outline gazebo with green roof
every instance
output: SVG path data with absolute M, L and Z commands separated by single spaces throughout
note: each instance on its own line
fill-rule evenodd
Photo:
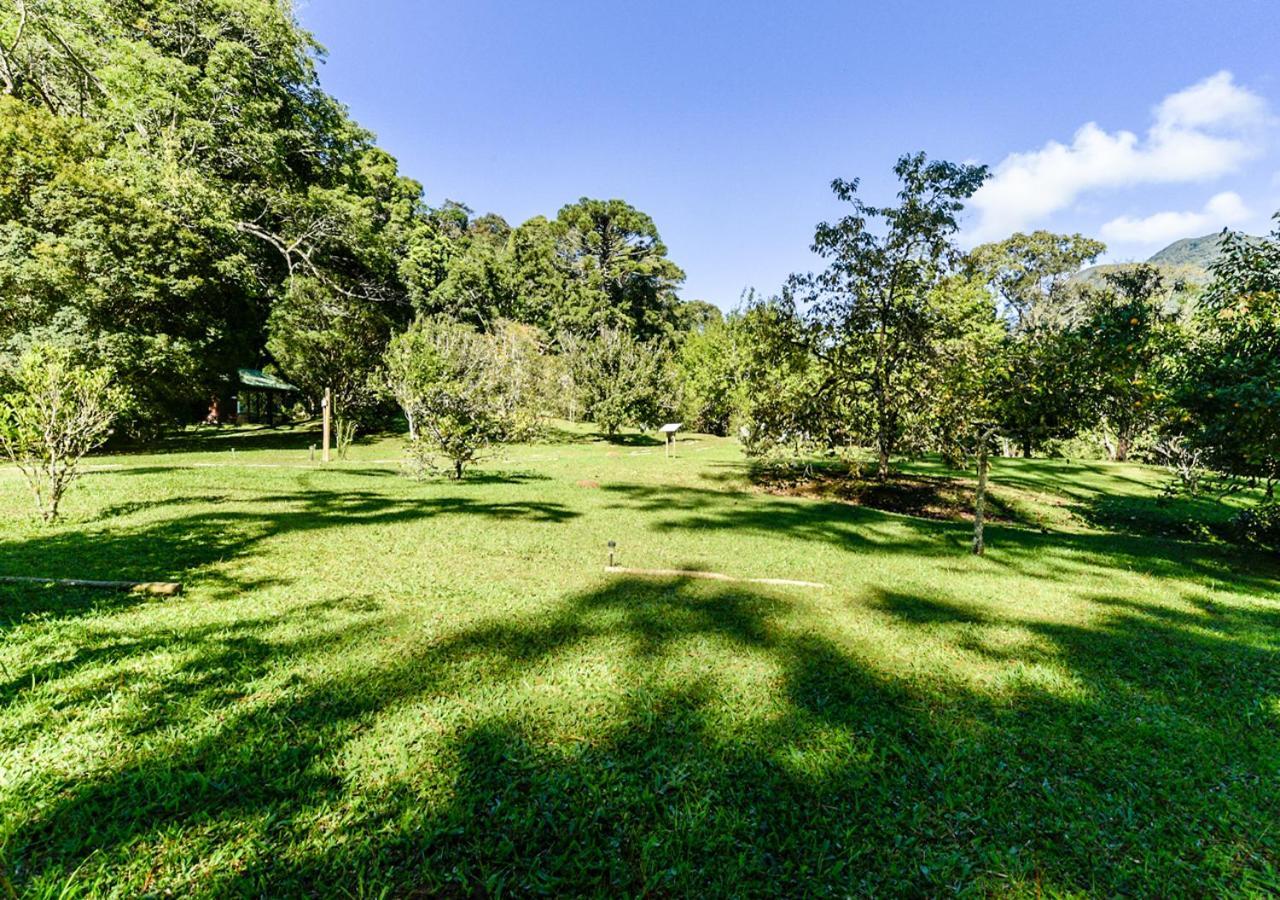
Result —
M 282 399 L 299 392 L 298 388 L 274 375 L 255 369 L 241 368 L 237 370 L 235 404 L 237 421 L 242 423 L 263 422 L 274 426 L 277 409 L 277 398 Z

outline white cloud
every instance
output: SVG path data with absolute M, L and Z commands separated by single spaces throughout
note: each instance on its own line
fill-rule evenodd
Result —
M 1181 238 L 1195 236 L 1239 224 L 1249 219 L 1252 214 L 1238 193 L 1224 192 L 1211 197 L 1202 211 L 1162 212 L 1141 218 L 1122 216 L 1105 223 L 1100 230 L 1102 238 L 1109 242 L 1136 245 L 1163 245 Z
M 971 199 L 979 218 L 966 237 L 975 242 L 1002 238 L 1072 205 L 1085 193 L 1147 184 L 1199 182 L 1233 172 L 1261 152 L 1261 130 L 1271 119 L 1264 99 L 1235 83 L 1231 73 L 1224 71 L 1163 99 L 1153 110 L 1153 122 L 1143 138 L 1130 131 L 1107 132 L 1091 121 L 1076 132 L 1070 144 L 1051 141 L 1038 150 L 1011 154 L 994 168 L 992 177 Z

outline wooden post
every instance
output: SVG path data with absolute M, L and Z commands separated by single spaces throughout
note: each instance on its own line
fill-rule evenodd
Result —
M 322 432 L 322 463 L 330 463 L 331 423 L 331 415 L 332 397 L 330 388 L 326 388 L 322 404 L 323 417 Z

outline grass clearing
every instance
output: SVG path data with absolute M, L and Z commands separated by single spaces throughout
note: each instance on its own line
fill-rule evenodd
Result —
M 17 888 L 29 897 L 91 895 L 571 893 L 744 895 L 884 893 L 1191 893 L 1280 891 L 1280 570 L 1274 561 L 1214 544 L 1152 535 L 1146 524 L 1206 521 L 1222 511 L 1156 501 L 1161 475 L 1141 466 L 996 459 L 992 481 L 1041 513 L 1046 528 L 989 525 L 987 557 L 968 556 L 969 527 L 828 501 L 762 494 L 733 442 L 683 436 L 672 460 L 641 436 L 610 444 L 568 428 L 555 442 L 515 448 L 462 483 L 416 483 L 397 475 L 398 440 L 364 443 L 328 468 L 308 461 L 309 433 L 262 431 L 186 438 L 163 453 L 104 457 L 65 502 L 66 522 L 48 529 L 29 522 L 23 484 L 0 474 L 0 575 L 184 581 L 185 595 L 171 600 L 0 584 L 0 844 Z M 609 539 L 623 566 L 824 582 L 826 589 L 605 574 Z

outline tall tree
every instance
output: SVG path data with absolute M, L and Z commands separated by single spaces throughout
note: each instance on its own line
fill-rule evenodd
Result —
M 583 281 L 587 290 L 602 296 L 604 320 L 592 323 L 596 326 L 619 326 L 634 330 L 642 340 L 663 334 L 673 320 L 676 301 L 675 290 L 685 275 L 667 256 L 667 250 L 651 217 L 621 200 L 582 199 L 560 210 L 556 220 L 562 229 L 566 254 L 572 265 L 575 276 Z
M 956 273 L 942 280 L 927 296 L 933 323 L 930 341 L 931 360 L 924 372 L 924 395 L 927 399 L 928 443 L 954 465 L 974 449 L 978 436 L 997 423 L 995 404 L 1007 334 L 1006 326 L 998 313 L 994 299 L 981 280 Z
M 455 320 L 475 327 L 490 328 L 496 321 L 513 315 L 515 302 L 512 292 L 512 281 L 509 259 L 504 246 L 489 238 L 474 238 L 451 257 L 443 280 L 429 294 L 429 308 L 431 312 L 445 315 Z
M 1208 463 L 1220 472 L 1263 480 L 1268 500 L 1274 496 L 1274 485 L 1280 477 L 1280 214 L 1271 237 L 1260 241 L 1237 234 L 1226 235 L 1222 255 L 1212 269 L 1213 281 L 1202 297 L 1195 316 L 1200 332 L 1185 355 L 1177 396 L 1182 412 L 1181 426 L 1192 445 L 1205 450 Z
M 1080 330 L 1092 387 L 1098 426 L 1102 429 L 1109 457 L 1115 461 L 1126 461 L 1136 439 L 1163 418 L 1171 365 L 1181 335 L 1173 316 L 1167 311 L 1163 276 L 1150 265 L 1140 265 L 1106 275 L 1107 289 L 1089 291 Z
M 579 308 L 581 299 L 560 250 L 562 229 L 542 216 L 536 216 L 514 229 L 508 239 L 510 291 L 514 305 L 513 318 L 538 326 L 553 334 L 584 331 L 592 319 L 590 312 L 582 313 Z
M 1071 324 L 1076 314 L 1076 292 L 1070 288 L 1068 279 L 1085 265 L 1096 260 L 1106 249 L 1104 244 L 1079 234 L 1068 235 L 1039 230 L 1029 234 L 1017 233 L 1002 241 L 980 245 L 970 252 L 967 261 L 970 272 L 990 285 L 1002 302 L 1004 312 L 1018 331 L 1041 327 L 1062 328 Z
M 1006 339 L 995 375 L 995 393 L 1002 433 L 1016 441 L 1024 457 L 1029 457 L 1047 440 L 1073 436 L 1093 422 L 1094 377 L 1089 369 L 1088 350 L 1078 329 L 1056 330 L 1044 326 L 1017 332 Z
M 987 167 L 928 160 L 923 153 L 900 157 L 893 170 L 901 183 L 896 206 L 874 207 L 857 198 L 858 181 L 834 180 L 833 192 L 854 210 L 835 222 L 818 225 L 812 249 L 830 263 L 823 273 L 797 280 L 806 294 L 816 335 L 814 347 L 826 366 L 828 383 L 854 413 L 850 432 L 875 448 L 878 477 L 888 477 L 891 457 L 922 423 L 916 413 L 922 408 L 923 370 L 929 358 L 934 321 L 928 297 L 959 256 L 953 242 L 959 211 L 987 176 Z
M 811 332 L 797 308 L 794 293 L 787 287 L 776 297 L 762 298 L 748 291 L 742 310 L 732 321 L 734 379 L 736 383 L 730 415 L 746 453 L 753 457 L 795 457 L 820 446 L 839 444 L 848 434 L 844 412 L 837 399 L 823 391 L 824 370 L 811 345 Z
M 111 348 L 111 365 L 143 407 L 151 396 L 155 416 L 172 415 L 238 365 L 261 362 L 269 307 L 302 275 L 356 301 L 391 307 L 402 300 L 398 259 L 422 211 L 419 184 L 399 175 L 395 162 L 318 87 L 314 61 L 319 50 L 284 0 L 56 0 L 23 0 L 0 9 L 0 169 L 1 284 L 22 286 L 0 296 L 0 340 L 16 346 L 53 321 L 75 322 L 84 345 Z
M 268 348 L 290 380 L 302 388 L 313 402 L 327 389 L 331 390 L 339 453 L 344 456 L 357 428 L 375 398 L 371 377 L 381 360 L 390 337 L 392 324 L 379 307 L 334 291 L 327 285 L 315 279 L 299 277 L 293 281 L 290 291 L 274 305 L 269 322 Z
M 714 320 L 702 328 L 687 333 L 676 354 L 675 361 L 681 387 L 681 417 L 687 427 L 698 432 L 727 435 L 739 402 L 741 375 L 738 357 L 738 342 L 741 336 L 740 318 L 734 317 L 727 322 Z

